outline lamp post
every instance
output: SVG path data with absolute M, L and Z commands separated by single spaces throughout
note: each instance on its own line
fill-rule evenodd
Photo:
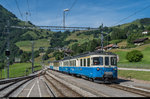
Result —
M 63 26 L 65 29 L 65 12 L 70 10 L 68 9 L 64 9 L 63 14 Z

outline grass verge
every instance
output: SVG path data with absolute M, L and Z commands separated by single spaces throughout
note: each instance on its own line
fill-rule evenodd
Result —
M 118 76 L 127 78 L 131 77 L 131 79 L 134 78 L 135 79 L 147 81 L 150 81 L 150 72 L 146 71 L 140 71 L 126 70 L 118 70 Z

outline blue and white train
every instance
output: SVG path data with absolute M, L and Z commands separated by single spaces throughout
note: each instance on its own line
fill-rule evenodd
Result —
M 67 57 L 62 60 L 56 61 L 54 61 L 50 63 L 50 69 L 59 71 L 78 76 L 83 76 L 88 78 L 92 80 L 92 81 L 96 80 L 100 80 L 106 82 L 111 82 L 117 80 L 117 55 L 113 53 L 110 52 L 96 51 L 95 52 L 91 52 L 85 53 L 75 56 L 71 57 Z

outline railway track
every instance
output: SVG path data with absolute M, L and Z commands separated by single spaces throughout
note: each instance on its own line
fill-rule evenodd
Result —
M 0 88 L 0 97 L 8 97 L 15 91 L 24 84 L 31 80 L 32 79 L 34 78 L 28 78 L 28 79 L 17 81 L 4 85 L 3 86 L 3 87 Z M 2 85 L 1 85 L 1 86 L 2 86 Z
M 146 97 L 150 97 L 150 89 L 149 91 L 147 90 L 148 91 L 142 90 L 142 89 L 138 87 L 133 87 L 135 88 L 122 85 L 116 84 L 112 84 L 110 85 L 105 85 L 113 88 L 115 88 L 119 89 L 130 92 L 141 95 Z
M 61 77 L 57 75 L 53 74 L 54 73 L 47 71 L 50 73 L 56 76 L 61 79 L 62 79 L 67 82 L 68 82 L 72 85 L 76 86 L 77 87 L 81 89 L 75 90 L 80 92 L 80 95 L 81 93 L 83 97 L 109 97 L 109 96 L 101 92 L 88 87 L 81 84 L 80 83 L 78 84 L 70 80 L 64 79 Z
M 132 87 L 134 86 L 129 86 L 117 84 L 103 84 L 103 85 L 114 88 L 122 90 L 136 94 L 147 97 L 150 97 L 150 90 L 147 88 L 142 88 L 138 86 Z M 71 83 L 84 89 L 85 90 L 87 90 L 92 93 L 96 95 L 97 96 L 109 97 L 109 95 L 106 95 L 102 93 L 91 89 L 92 88 L 84 87 L 84 85 L 78 84 L 76 84 L 70 80 L 65 79 L 63 80 L 65 80 Z M 62 78 L 59 76 L 57 74 L 57 78 L 58 77 L 62 79 L 64 78 Z M 49 70 L 48 72 L 50 72 Z
M 42 72 L 38 72 L 29 76 L 15 78 L 9 79 L 0 80 L 0 97 L 10 97 L 14 95 L 12 94 L 17 94 L 14 92 L 18 90 L 16 89 L 18 89 L 23 85 L 31 80 L 36 77 L 40 74 L 44 74 L 43 70 Z
M 45 76 L 44 76 L 47 82 L 46 83 L 47 86 L 54 98 L 55 97 L 84 97 L 82 95 L 73 90 L 69 87 L 67 86 L 63 83 L 59 81 L 59 80 L 52 76 L 47 73 Z

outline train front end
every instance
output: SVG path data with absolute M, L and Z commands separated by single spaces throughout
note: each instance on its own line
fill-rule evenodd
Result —
M 102 81 L 106 82 L 112 82 L 117 80 L 117 75 L 118 77 L 117 71 L 118 73 L 117 69 L 118 71 L 117 66 L 117 59 L 116 55 L 100 55 L 102 56 L 97 56 L 92 58 L 93 60 L 93 67 L 96 67 L 95 75 L 96 75 L 94 79 L 104 80 Z

